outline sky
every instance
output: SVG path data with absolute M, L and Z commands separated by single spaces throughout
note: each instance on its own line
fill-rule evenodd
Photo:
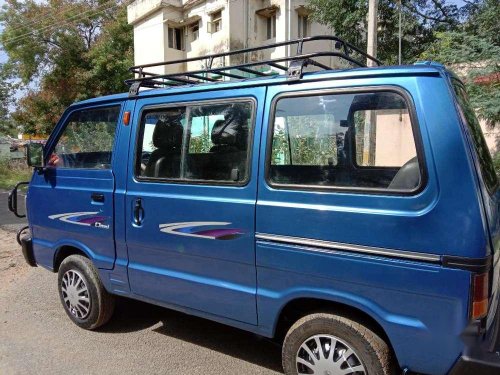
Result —
M 0 63 L 2 63 L 6 62 L 7 57 L 5 53 L 1 48 L 0 51 Z M 455 4 L 459 6 L 461 6 L 464 4 L 463 0 L 448 0 L 449 2 L 450 3 Z M 5 0 L 0 0 L 0 7 L 1 7 L 5 4 Z M 0 26 L 0 33 L 1 33 L 3 29 L 1 25 Z
M 3 49 L 0 49 L 0 63 L 4 63 L 5 62 L 7 57 L 6 56 L 5 51 L 4 53 Z M 5 1 L 4 0 L 0 0 L 0 7 L 2 7 L 5 3 Z M 0 25 L 0 34 L 3 30 L 3 28 L 1 24 Z

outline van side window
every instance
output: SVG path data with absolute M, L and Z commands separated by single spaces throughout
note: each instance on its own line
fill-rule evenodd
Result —
M 252 132 L 253 110 L 253 103 L 249 101 L 241 102 L 236 101 L 231 104 L 221 104 L 217 103 L 185 106 L 181 107 L 156 109 L 145 112 L 142 119 L 139 157 L 137 165 L 136 175 L 140 177 L 185 181 L 218 181 L 239 184 L 247 180 L 248 175 L 249 147 Z
M 275 114 L 272 135 L 272 146 L 268 176 L 271 184 L 319 187 L 366 188 L 402 191 L 413 191 L 421 184 L 421 176 L 411 119 L 406 102 L 402 96 L 394 92 L 386 92 L 382 92 L 285 97 L 278 100 L 275 106 Z
M 114 144 L 116 127 L 120 111 L 120 106 L 115 106 L 111 107 L 86 109 L 78 111 L 72 113 L 55 147 L 48 163 L 48 167 L 78 168 L 97 169 L 109 169 L 111 166 L 112 152 Z
M 493 193 L 498 184 L 498 178 L 496 174 L 490 151 L 485 139 L 479 122 L 472 107 L 469 102 L 465 89 L 458 81 L 453 80 L 453 86 L 458 104 L 462 113 L 462 117 L 469 129 L 472 141 L 477 154 L 480 165 L 482 176 L 487 189 Z

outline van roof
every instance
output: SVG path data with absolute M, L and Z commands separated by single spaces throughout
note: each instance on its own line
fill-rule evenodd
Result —
M 436 75 L 450 74 L 442 64 L 426 61 L 424 62 L 418 62 L 413 65 L 353 68 L 349 69 L 329 70 L 305 73 L 301 79 L 302 82 L 321 80 L 356 79 L 395 76 L 407 76 Z M 140 90 L 135 97 L 136 99 L 162 95 L 185 94 L 185 93 L 206 91 L 215 89 L 220 90 L 225 89 L 272 85 L 290 83 L 285 75 L 273 75 L 275 76 L 258 77 L 254 77 L 241 80 L 233 80 L 192 84 L 162 88 Z M 130 93 L 122 93 L 93 98 L 75 103 L 71 106 L 105 103 L 105 102 L 125 100 L 130 98 Z

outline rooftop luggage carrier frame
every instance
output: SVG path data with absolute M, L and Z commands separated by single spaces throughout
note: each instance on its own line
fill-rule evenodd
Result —
M 284 72 L 289 80 L 298 80 L 302 78 L 304 68 L 310 65 L 325 70 L 330 70 L 334 68 L 315 60 L 321 57 L 338 57 L 357 67 L 364 67 L 368 66 L 359 57 L 372 62 L 378 66 L 382 65 L 381 61 L 369 55 L 353 45 L 335 36 L 315 36 L 256 47 L 184 59 L 133 66 L 129 70 L 137 77 L 124 82 L 130 86 L 129 95 L 136 96 L 140 87 L 157 88 L 184 85 L 193 85 L 202 83 L 223 81 L 227 78 L 232 79 L 244 79 L 267 76 L 274 76 L 280 71 Z M 221 58 L 224 63 L 226 57 L 242 55 L 244 60 L 248 60 L 248 54 L 280 47 L 297 45 L 295 55 L 259 61 L 251 61 L 240 64 L 214 67 L 214 60 Z M 205 62 L 205 69 L 166 74 L 158 74 L 146 71 L 147 68 L 172 66 L 196 61 Z M 316 41 L 332 41 L 334 47 L 332 51 L 320 51 L 309 53 L 303 53 L 304 45 Z M 259 67 L 267 68 L 258 70 L 254 68 Z

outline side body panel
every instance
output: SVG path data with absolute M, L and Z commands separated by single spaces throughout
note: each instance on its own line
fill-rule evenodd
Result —
M 468 323 L 468 308 L 470 274 L 465 271 L 446 269 L 439 265 L 439 255 L 453 255 L 482 258 L 487 244 L 473 175 L 455 110 L 444 79 L 437 74 L 432 76 L 345 80 L 268 87 L 264 124 L 271 127 L 271 103 L 276 96 L 286 92 L 325 89 L 327 93 L 350 88 L 391 86 L 397 83 L 411 98 L 418 124 L 428 177 L 424 189 L 415 195 L 387 195 L 365 192 L 297 190 L 272 188 L 267 182 L 265 175 L 265 157 L 260 157 L 259 192 L 257 203 L 256 246 L 258 285 L 257 291 L 259 324 L 274 330 L 280 311 L 290 301 L 301 298 L 320 298 L 352 306 L 367 313 L 379 323 L 387 334 L 394 348 L 400 365 L 413 371 L 432 374 L 442 374 L 448 371 L 462 351 L 461 333 Z M 400 260 L 352 252 L 351 245 L 392 251 L 413 252 L 432 257 L 428 264 L 418 260 Z M 332 248 L 296 243 L 296 238 L 318 240 L 336 244 Z M 269 131 L 264 127 L 261 154 L 268 143 Z M 281 236 L 279 242 L 272 239 Z
M 67 246 L 75 247 L 87 254 L 94 262 L 98 268 L 113 269 L 115 258 L 114 232 L 115 222 L 113 195 L 114 191 L 114 176 L 111 169 L 90 169 L 48 168 L 43 172 L 33 174 L 29 189 L 29 219 L 33 242 L 35 258 L 38 264 L 52 270 L 58 251 Z M 88 108 L 92 105 L 85 106 L 73 106 L 63 116 L 48 142 L 45 151 L 52 150 L 57 139 L 72 111 L 82 108 Z M 78 219 L 90 216 L 100 221 L 97 226 L 91 221 Z M 93 199 L 92 194 L 99 194 L 103 196 L 102 202 Z M 121 102 L 111 102 L 104 105 L 121 105 Z M 114 139 L 119 139 L 119 126 Z
M 198 184 L 187 182 L 159 182 L 139 180 L 134 177 L 134 157 L 129 158 L 129 173 L 127 185 L 125 225 L 129 260 L 128 272 L 132 293 L 140 298 L 178 306 L 249 324 L 257 324 L 256 307 L 255 238 L 255 206 L 257 190 L 257 166 L 265 87 L 251 89 L 237 89 L 186 95 L 161 96 L 138 101 L 134 115 L 134 134 L 138 134 L 137 126 L 141 123 L 141 112 L 148 108 L 160 106 L 171 106 L 177 103 L 199 103 L 222 100 L 228 103 L 237 98 L 250 98 L 255 101 L 255 109 L 250 176 L 249 182 L 244 186 L 225 186 L 216 182 Z M 203 230 L 206 224 L 214 224 L 217 228 L 234 230 L 242 234 L 226 240 L 189 235 L 190 232 L 169 231 L 168 227 L 191 230 Z M 134 210 L 139 199 L 143 215 L 141 225 L 134 224 Z

